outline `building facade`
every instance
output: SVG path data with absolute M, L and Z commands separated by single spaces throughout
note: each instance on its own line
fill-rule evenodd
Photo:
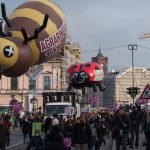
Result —
M 132 67 L 129 68 L 120 73 L 110 73 L 104 77 L 104 82 L 106 86 L 106 91 L 103 92 L 103 105 L 106 106 L 111 106 L 116 103 L 123 104 L 131 104 L 133 103 L 133 99 L 127 92 L 127 88 L 132 87 L 133 85 L 133 76 Z M 139 67 L 134 67 L 134 86 L 140 88 L 140 92 L 135 98 L 134 102 L 139 98 L 144 89 L 146 85 L 150 83 L 150 71 L 147 69 Z

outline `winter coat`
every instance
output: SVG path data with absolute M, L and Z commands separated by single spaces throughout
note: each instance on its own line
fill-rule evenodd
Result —
M 73 143 L 76 144 L 88 144 L 89 139 L 90 135 L 90 131 L 89 126 L 87 123 L 77 122 L 73 127 L 73 134 L 72 139 L 73 137 Z
M 122 135 L 120 134 L 125 135 L 127 135 L 129 133 L 131 124 L 130 125 L 130 120 L 128 116 L 124 114 L 123 116 L 116 115 L 112 121 L 112 125 L 111 123 L 112 127 L 111 126 L 112 131 L 112 134 L 113 138 L 120 136 Z
M 29 134 L 30 127 L 28 121 L 25 121 L 25 119 L 22 123 L 22 133 L 25 134 Z
M 131 126 L 131 127 L 135 128 L 133 127 L 139 127 L 141 123 L 142 119 L 141 113 L 137 111 L 133 112 L 130 114 Z
M 64 140 L 62 128 L 60 125 L 54 125 L 56 126 L 52 126 L 52 127 L 49 134 L 47 135 L 46 136 L 46 150 L 64 150 Z
M 6 126 L 4 124 L 0 124 L 0 145 L 3 145 L 6 141 L 6 136 L 8 135 L 8 131 Z
M 34 136 L 32 139 L 29 143 L 26 150 L 30 150 L 32 147 L 32 150 L 43 150 L 44 149 L 44 145 L 43 140 L 40 135 L 38 136 Z

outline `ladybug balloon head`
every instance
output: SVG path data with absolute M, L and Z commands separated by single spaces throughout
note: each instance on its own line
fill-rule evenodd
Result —
M 78 85 L 86 83 L 90 78 L 90 75 L 85 72 L 76 72 L 72 74 L 70 79 L 72 83 L 76 84 L 80 84 Z

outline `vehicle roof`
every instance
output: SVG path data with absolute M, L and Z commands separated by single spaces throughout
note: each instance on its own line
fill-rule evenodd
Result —
M 66 102 L 54 102 L 50 103 L 46 103 L 46 105 L 72 105 L 72 103 Z

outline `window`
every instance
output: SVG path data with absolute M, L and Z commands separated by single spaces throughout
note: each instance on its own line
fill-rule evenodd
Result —
M 35 90 L 36 88 L 36 80 L 29 79 L 29 90 Z
M 11 90 L 17 90 L 18 88 L 18 82 L 17 77 L 11 77 Z
M 51 86 L 50 83 L 50 76 L 44 76 L 44 90 L 50 90 Z

